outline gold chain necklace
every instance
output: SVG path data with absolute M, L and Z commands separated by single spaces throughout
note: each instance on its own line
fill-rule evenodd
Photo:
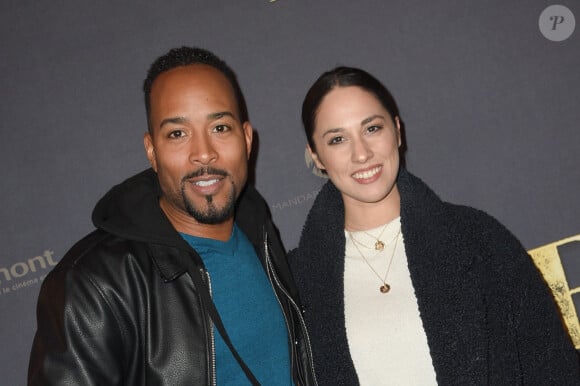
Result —
M 379 279 L 382 283 L 379 289 L 381 293 L 385 294 L 390 291 L 391 287 L 386 281 L 389 272 L 391 267 L 397 246 L 398 242 L 398 238 L 401 231 L 400 226 L 395 237 L 391 242 L 394 240 L 395 242 L 387 268 L 385 275 L 382 278 L 380 275 L 369 262 L 362 252 L 359 248 L 351 232 L 347 230 L 347 232 L 352 243 L 362 258 L 372 271 Z M 379 254 L 384 247 L 384 242 L 383 244 L 383 248 L 379 249 Z
M 373 235 L 366 231 L 361 231 L 364 233 L 368 236 L 374 238 L 376 241 L 374 245 L 374 247 L 370 247 L 355 239 L 349 231 L 349 233 L 350 237 L 353 242 L 358 244 L 368 249 L 374 249 L 377 251 L 381 251 L 383 250 L 385 246 L 385 242 L 381 241 L 380 239 L 386 229 L 390 223 L 386 223 L 383 227 L 381 231 L 377 237 Z M 388 242 L 389 245 L 394 239 Z M 399 236 L 397 235 L 396 234 L 395 238 Z

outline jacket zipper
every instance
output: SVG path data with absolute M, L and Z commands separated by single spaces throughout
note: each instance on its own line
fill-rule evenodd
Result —
M 300 308 L 281 283 L 275 272 L 272 262 L 271 262 L 268 245 L 268 234 L 264 229 L 264 250 L 268 274 L 270 282 L 278 287 L 285 295 L 296 311 L 297 316 L 304 335 L 309 364 L 311 371 L 314 385 L 318 385 L 315 372 L 314 371 L 314 366 L 312 358 L 312 353 L 309 336 L 304 319 Z M 288 317 L 285 312 L 277 293 L 274 291 L 277 300 L 282 310 L 290 338 L 295 339 L 289 326 Z M 291 341 L 292 355 L 296 351 L 295 342 Z M 294 354 L 292 356 L 292 364 L 294 361 Z
M 272 266 L 270 259 L 268 250 L 267 241 L 268 237 L 266 232 L 264 232 L 264 251 L 266 262 L 267 269 L 266 270 L 269 280 L 274 290 L 274 285 L 279 287 L 278 282 L 274 277 Z M 291 363 L 294 368 L 294 361 L 295 355 L 294 356 L 295 348 L 292 342 L 293 335 L 290 327 L 289 322 L 281 302 L 278 295 L 275 289 L 273 292 L 282 312 L 287 330 L 289 336 L 291 341 L 290 348 L 291 346 Z
M 215 341 L 213 324 L 210 317 L 206 315 L 206 322 L 209 326 L 210 344 L 210 359 L 209 357 L 212 383 L 213 386 L 217 386 L 216 367 Z M 203 277 L 207 278 L 208 287 L 209 289 L 210 295 L 212 298 L 212 294 L 211 279 L 209 273 L 202 268 L 200 268 L 201 273 Z

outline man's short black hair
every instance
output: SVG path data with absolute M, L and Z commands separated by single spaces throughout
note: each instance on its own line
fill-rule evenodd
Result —
M 156 78 L 163 73 L 172 69 L 179 67 L 197 64 L 203 64 L 208 65 L 216 69 L 226 76 L 232 86 L 238 106 L 240 120 L 242 123 L 249 120 L 246 104 L 235 74 L 231 68 L 221 59 L 211 52 L 199 47 L 183 47 L 171 49 L 168 53 L 156 59 L 152 64 L 147 74 L 143 87 L 148 126 L 150 133 L 152 129 L 150 122 L 150 96 L 152 85 Z

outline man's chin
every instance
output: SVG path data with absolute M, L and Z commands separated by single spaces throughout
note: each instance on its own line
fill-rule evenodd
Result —
M 194 218 L 197 222 L 205 224 L 219 224 L 224 222 L 232 218 L 234 214 L 234 208 L 232 204 L 228 203 L 220 205 L 217 205 L 213 202 L 203 206 L 203 209 L 199 206 L 193 207 L 190 203 L 186 205 L 186 209 L 190 216 Z
M 229 211 L 221 211 L 217 212 L 207 212 L 203 213 L 197 212 L 189 213 L 196 221 L 200 223 L 209 225 L 220 224 L 225 222 L 233 217 L 233 213 Z
M 182 190 L 182 196 L 183 202 L 188 213 L 197 221 L 204 224 L 217 224 L 222 223 L 232 218 L 234 214 L 234 210 L 236 199 L 236 192 L 234 188 L 230 192 L 217 195 L 209 195 L 202 197 L 198 196 L 192 197 L 187 195 L 185 191 Z

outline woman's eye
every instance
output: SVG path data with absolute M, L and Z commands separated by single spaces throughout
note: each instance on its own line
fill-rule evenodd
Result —
M 330 145 L 339 144 L 343 142 L 344 141 L 344 137 L 338 136 L 336 137 L 331 138 L 329 142 L 328 142 Z
M 383 127 L 379 125 L 372 125 L 374 126 L 370 126 L 367 128 L 367 132 L 373 133 L 374 132 L 378 131 Z

